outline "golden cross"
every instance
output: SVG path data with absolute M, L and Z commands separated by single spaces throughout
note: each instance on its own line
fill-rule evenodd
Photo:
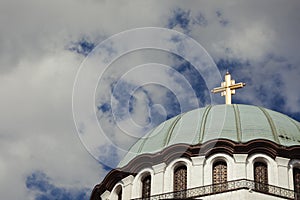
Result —
M 225 81 L 221 83 L 221 87 L 214 88 L 214 89 L 210 91 L 213 93 L 221 93 L 221 96 L 225 96 L 225 100 L 226 104 L 231 104 L 231 95 L 234 95 L 235 93 L 235 89 L 243 88 L 246 84 L 241 82 L 239 83 L 235 83 L 235 80 L 231 80 L 231 76 L 227 70 L 227 72 L 225 76 Z

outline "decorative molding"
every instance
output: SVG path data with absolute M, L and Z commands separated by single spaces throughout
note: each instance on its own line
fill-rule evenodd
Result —
M 165 163 L 161 163 L 159 164 L 158 164 L 154 166 L 152 166 L 154 173 L 154 174 L 158 174 L 159 173 L 164 172 L 165 168 L 166 168 L 166 164 Z
M 288 167 L 288 162 L 289 164 L 290 159 L 286 158 L 284 158 L 277 156 L 275 159 L 276 162 L 278 166 L 287 167 Z
M 195 157 L 191 157 L 192 162 L 193 166 L 199 166 L 204 165 L 205 160 L 205 156 L 199 156 Z
M 242 163 L 242 164 L 246 163 L 246 162 L 248 155 L 246 154 L 234 154 L 232 155 L 236 163 Z

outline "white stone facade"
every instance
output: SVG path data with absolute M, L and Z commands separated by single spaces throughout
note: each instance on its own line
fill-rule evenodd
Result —
M 291 160 L 287 158 L 277 157 L 274 159 L 264 154 L 253 154 L 249 156 L 246 154 L 234 154 L 232 156 L 222 153 L 217 153 L 207 158 L 203 156 L 191 157 L 191 159 L 185 158 L 179 158 L 174 160 L 168 164 L 163 163 L 147 168 L 141 170 L 135 177 L 131 175 L 118 182 L 114 187 L 111 192 L 107 191 L 101 195 L 102 200 L 117 200 L 119 190 L 122 189 L 122 199 L 127 200 L 137 198 L 141 198 L 142 194 L 142 178 L 148 175 L 151 175 L 151 195 L 161 194 L 173 191 L 173 180 L 174 168 L 180 165 L 185 165 L 187 169 L 187 189 L 213 184 L 212 175 L 213 163 L 217 161 L 225 161 L 227 165 L 227 181 L 242 179 L 254 180 L 254 162 L 263 162 L 267 164 L 268 176 L 268 184 L 292 190 L 294 190 L 293 175 L 293 167 L 300 167 L 300 160 Z M 281 198 L 248 190 L 242 189 L 208 196 L 204 196 L 198 199 L 282 199 Z

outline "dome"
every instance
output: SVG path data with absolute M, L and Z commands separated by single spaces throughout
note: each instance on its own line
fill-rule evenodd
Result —
M 138 140 L 130 149 L 124 158 L 120 163 L 118 167 L 122 167 L 126 165 L 134 158 L 139 155 L 147 153 L 156 153 L 171 145 L 182 143 L 191 145 L 202 144 L 210 140 L 219 138 L 226 139 L 239 143 L 245 143 L 252 140 L 259 139 L 269 140 L 283 146 L 287 146 L 300 145 L 300 123 L 285 115 L 265 108 L 255 106 L 231 104 L 225 105 L 210 105 L 203 108 L 199 108 L 179 115 L 164 122 L 154 129 L 146 136 Z

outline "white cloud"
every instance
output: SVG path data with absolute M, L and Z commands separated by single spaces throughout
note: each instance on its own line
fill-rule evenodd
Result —
M 299 4 L 297 0 L 291 0 L 287 3 L 283 1 L 204 1 L 91 1 L 39 1 L 35 0 L 23 1 L 0 1 L 0 22 L 2 26 L 0 34 L 0 94 L 1 98 L 0 109 L 0 195 L 3 200 L 33 198 L 25 186 L 26 177 L 36 170 L 44 171 L 57 184 L 62 186 L 91 187 L 103 178 L 105 171 L 87 152 L 79 140 L 72 118 L 72 88 L 76 73 L 83 57 L 65 49 L 70 43 L 86 36 L 95 42 L 128 29 L 147 26 L 166 26 L 170 17 L 176 8 L 190 10 L 189 34 L 203 45 L 217 62 L 220 58 L 241 60 L 242 66 L 234 72 L 241 77 L 235 77 L 240 80 L 244 78 L 253 83 L 243 90 L 238 91 L 240 96 L 234 97 L 255 104 L 271 107 L 275 92 L 280 92 L 286 101 L 281 110 L 291 113 L 299 113 L 300 98 L 298 88 L 300 75 L 299 68 L 300 61 L 299 56 Z M 140 52 L 124 55 L 109 67 L 105 84 L 99 86 L 103 95 L 99 102 L 110 101 L 110 84 L 133 66 L 155 61 L 162 64 L 171 65 L 173 60 L 164 52 L 144 50 Z M 149 100 L 144 93 L 138 91 L 135 95 L 138 100 L 132 118 L 141 125 L 147 124 L 147 111 Z M 109 122 L 109 117 L 103 116 L 103 125 L 112 130 L 112 138 L 119 144 L 126 145 L 133 142 L 126 135 L 117 135 L 121 131 Z M 149 94 L 155 102 L 168 102 L 165 90 L 155 87 L 148 87 Z M 168 73 L 154 74 L 178 89 L 183 86 L 167 78 Z M 268 92 L 265 99 L 258 98 L 257 90 L 263 85 Z M 192 23 L 200 14 L 205 18 L 207 24 Z M 147 74 L 131 81 L 139 81 L 151 75 Z M 273 85 L 275 80 L 282 82 L 276 89 Z M 120 122 L 128 127 L 128 118 Z M 189 95 L 186 101 L 196 102 Z M 229 21 L 226 25 L 222 25 L 221 20 Z M 157 108 L 164 115 L 164 108 Z M 184 88 L 179 95 L 185 95 Z M 18 188 L 11 193 L 11 187 Z M 183 32 L 179 25 L 175 27 Z M 221 17 L 216 13 L 221 11 Z M 249 61 L 249 65 L 244 64 Z
M 19 65 L 14 71 L 14 73 L 10 73 L 1 78 L 1 113 L 0 117 L 1 121 L 1 128 L 0 139 L 1 147 L 0 162 L 2 167 L 0 183 L 2 187 L 0 192 L 2 198 L 11 199 L 22 198 L 26 195 L 25 180 L 33 171 L 40 170 L 51 176 L 56 182 L 63 185 L 78 187 L 89 187 L 99 181 L 99 176 L 105 172 L 103 170 L 84 148 L 80 142 L 75 129 L 72 118 L 71 101 L 72 88 L 75 75 L 79 61 L 75 56 L 68 52 L 63 52 L 46 58 L 37 62 L 32 67 L 32 62 L 25 62 Z M 12 193 L 10 189 L 12 186 L 17 187 L 19 192 Z

